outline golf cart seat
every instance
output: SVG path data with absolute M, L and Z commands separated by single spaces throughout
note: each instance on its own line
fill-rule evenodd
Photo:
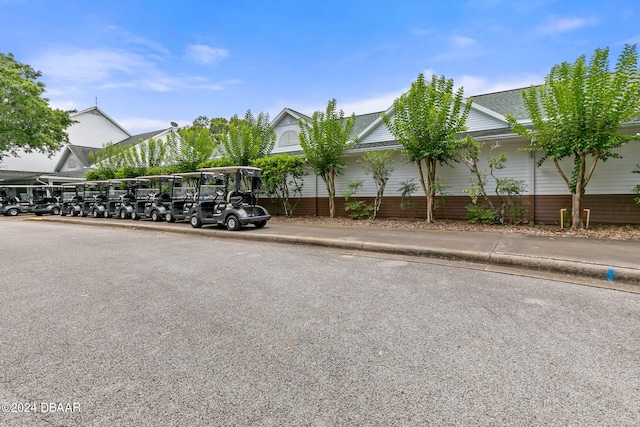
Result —
M 238 191 L 230 191 L 227 195 L 227 203 L 230 203 L 236 206 L 242 203 L 243 199 L 243 198 L 242 194 L 237 192 Z

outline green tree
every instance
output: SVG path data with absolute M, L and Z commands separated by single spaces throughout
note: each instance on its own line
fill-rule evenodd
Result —
M 75 111 L 65 111 L 58 109 L 52 109 L 47 98 L 42 97 L 45 90 L 45 85 L 37 80 L 42 74 L 28 65 L 17 62 L 12 54 L 7 55 L 0 53 L 0 162 L 7 155 L 17 156 L 20 149 L 27 153 L 35 151 L 41 152 L 51 156 L 59 150 L 64 143 L 68 143 L 68 135 L 65 130 L 75 122 L 68 116 Z
M 242 120 L 235 116 L 230 120 L 228 133 L 222 137 L 223 156 L 227 158 L 231 164 L 241 166 L 248 166 L 253 161 L 269 155 L 274 148 L 276 137 L 275 130 L 271 127 L 268 113 L 260 113 L 256 118 L 249 109 Z
M 262 175 L 263 186 L 271 200 L 277 200 L 281 205 L 285 216 L 291 217 L 302 196 L 303 178 L 307 174 L 305 171 L 305 162 L 303 158 L 288 154 L 279 154 L 270 157 L 266 157 L 253 161 L 252 165 L 261 169 Z
M 376 187 L 376 197 L 373 209 L 372 218 L 375 219 L 382 203 L 385 188 L 388 181 L 395 168 L 391 164 L 393 161 L 393 151 L 387 150 L 382 151 L 371 151 L 364 153 L 358 162 L 361 163 L 362 167 L 367 174 L 371 174 L 374 180 Z
M 565 62 L 552 68 L 543 85 L 523 90 L 522 97 L 534 128 L 523 125 L 510 115 L 505 116 L 515 133 L 531 139 L 530 151 L 543 153 L 538 165 L 550 158 L 572 194 L 572 229 L 584 227 L 582 216 L 585 191 L 599 160 L 620 157 L 614 150 L 636 137 L 619 133 L 621 124 L 640 114 L 640 87 L 638 74 L 636 45 L 626 45 L 618 58 L 615 71 L 611 73 L 609 67 L 609 48 L 597 49 L 587 64 L 584 54 L 572 64 Z M 571 160 L 570 170 L 564 170 L 560 162 L 565 158 Z
M 402 95 L 394 101 L 392 117 L 383 113 L 384 123 L 402 147 L 402 151 L 406 158 L 417 165 L 419 172 L 419 179 L 427 199 L 427 222 L 435 222 L 436 170 L 438 164 L 447 164 L 455 158 L 456 134 L 467 129 L 465 125 L 472 101 L 463 102 L 463 88 L 453 91 L 454 81 L 443 76 L 434 75 L 429 83 L 425 82 L 424 75 L 420 73 L 408 92 Z
M 213 158 L 218 150 L 218 145 L 211 134 L 208 127 L 199 127 L 193 126 L 178 130 L 179 138 L 173 133 L 169 134 L 167 138 L 168 151 L 167 154 L 167 161 L 172 165 L 176 172 L 188 172 L 195 171 L 199 165 Z
M 490 148 L 487 161 L 489 170 L 479 167 L 480 155 L 483 144 L 470 135 L 458 140 L 457 160 L 464 164 L 472 172 L 471 187 L 463 191 L 471 196 L 472 204 L 466 207 L 473 223 L 479 220 L 486 223 L 502 223 L 506 221 L 512 224 L 521 222 L 525 211 L 521 208 L 521 203 L 517 196 L 521 195 L 526 186 L 524 181 L 511 178 L 499 177 L 496 172 L 505 169 L 508 156 L 505 152 L 494 156 L 493 152 L 500 147 L 498 143 Z M 493 178 L 495 185 L 495 193 L 500 203 L 499 209 L 495 206 L 489 197 L 487 187 L 489 175 Z M 482 203 L 477 203 L 481 197 Z
M 115 171 L 124 166 L 126 161 L 123 147 L 119 145 L 110 142 L 103 145 L 101 149 L 94 152 L 90 152 L 88 155 L 94 166 L 93 170 L 87 172 L 86 176 L 88 180 L 105 179 L 110 179 L 115 178 Z
M 355 122 L 355 113 L 345 119 L 343 110 L 336 112 L 336 100 L 332 99 L 328 103 L 325 112 L 317 111 L 313 114 L 311 123 L 299 118 L 300 134 L 300 143 L 305 156 L 313 168 L 315 174 L 321 177 L 325 183 L 329 198 L 329 210 L 331 219 L 335 217 L 335 176 L 346 166 L 342 158 L 345 151 L 357 142 L 357 137 L 351 137 Z
M 166 165 L 168 143 L 161 139 L 150 138 L 144 142 L 141 138 L 138 143 L 127 146 L 124 150 L 125 164 L 123 165 L 145 170 L 149 168 L 162 166 Z

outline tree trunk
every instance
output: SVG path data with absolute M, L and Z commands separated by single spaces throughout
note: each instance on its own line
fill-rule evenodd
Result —
M 416 162 L 419 170 L 419 176 L 421 185 L 424 193 L 427 198 L 427 203 L 426 222 L 428 223 L 433 222 L 433 220 L 431 214 L 431 210 L 429 209 L 430 205 L 429 206 L 430 201 L 429 197 L 430 193 L 425 182 L 422 166 L 422 160 L 420 160 Z M 425 164 L 427 162 L 426 158 L 425 160 Z M 433 203 L 433 201 L 430 202 Z
M 576 192 L 572 194 L 572 224 L 571 229 L 574 230 L 580 228 L 584 228 L 584 224 L 582 215 L 583 211 L 583 204 L 582 202 L 583 198 L 581 194 Z
M 437 161 L 436 159 L 427 159 L 426 163 L 427 165 L 428 192 L 427 197 L 427 222 L 431 223 L 435 222 L 435 180 Z
M 584 224 L 582 215 L 583 213 L 583 196 L 585 192 L 584 183 L 586 156 L 582 154 L 578 157 L 579 166 L 578 166 L 575 189 L 572 193 L 572 223 L 571 228 L 572 230 L 584 228 Z
M 325 177 L 327 178 L 324 178 L 328 193 L 329 199 L 329 210 L 330 218 L 335 218 L 335 182 L 334 180 L 335 176 L 335 172 L 332 168 Z

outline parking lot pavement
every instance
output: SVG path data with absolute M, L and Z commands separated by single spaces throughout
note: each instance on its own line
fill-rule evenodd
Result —
M 537 236 L 492 232 L 459 232 L 385 229 L 301 224 L 269 224 L 263 229 L 246 228 L 239 232 L 231 232 L 216 227 L 192 228 L 186 223 L 168 224 L 163 222 L 137 221 L 97 218 L 77 218 L 50 216 L 40 220 L 94 226 L 105 226 L 143 229 L 226 238 L 327 247 L 341 249 L 470 262 L 501 269 L 518 269 L 522 271 L 559 274 L 562 280 L 579 281 L 596 286 L 608 287 L 633 292 L 640 292 L 640 242 L 633 241 Z
M 367 251 L 337 251 L 216 237 L 214 230 L 168 234 L 165 227 L 96 227 L 61 223 L 1 220 L 0 225 L 0 390 L 2 427 L 28 426 L 302 425 L 635 425 L 640 416 L 637 398 L 640 387 L 640 303 L 638 295 L 559 282 L 413 261 L 416 257 L 386 258 Z M 234 236 L 254 235 L 254 229 Z

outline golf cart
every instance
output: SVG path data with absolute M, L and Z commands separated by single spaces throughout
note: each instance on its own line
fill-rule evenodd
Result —
M 41 186 L 34 186 L 32 190 L 33 194 L 33 204 L 32 211 L 35 215 L 40 216 L 44 214 L 57 215 L 61 213 L 60 198 L 63 188 L 60 186 L 53 186 L 43 185 Z
M 139 198 L 137 197 L 136 209 L 132 213 L 132 219 L 150 218 L 155 222 L 164 220 L 166 214 L 170 207 L 172 200 L 172 191 L 176 181 L 179 181 L 179 177 L 172 175 L 154 175 L 150 176 L 142 176 L 137 178 L 148 181 L 151 188 L 145 189 L 146 199 L 142 193 Z
M 202 176 L 202 172 L 189 172 L 187 173 L 180 173 L 174 174 L 175 179 L 173 183 L 171 194 L 171 202 L 165 215 L 165 220 L 171 223 L 177 221 L 190 220 L 193 206 L 195 206 L 200 182 Z M 206 193 L 210 189 L 204 185 L 203 191 Z M 221 187 L 224 185 L 220 182 Z
M 198 191 L 194 196 L 194 205 L 191 209 L 190 216 L 190 224 L 195 228 L 199 228 L 203 225 L 212 224 L 220 226 L 226 226 L 228 230 L 235 231 L 240 230 L 244 225 L 253 224 L 257 228 L 264 227 L 271 216 L 265 208 L 256 204 L 259 191 L 261 187 L 261 172 L 259 168 L 244 166 L 228 166 L 230 167 L 208 168 L 200 169 L 201 176 L 199 182 Z
M 137 209 L 138 201 L 138 197 L 144 197 L 146 200 L 148 193 L 149 181 L 144 179 L 136 178 L 128 178 L 124 179 L 119 179 L 121 192 L 123 192 L 119 195 L 120 201 L 115 211 L 118 218 L 123 219 L 131 218 L 136 219 L 138 218 Z
M 118 197 L 112 192 L 113 188 L 117 181 L 105 180 L 107 181 L 95 181 L 95 191 L 98 193 L 93 196 L 93 201 L 91 205 L 90 212 L 94 218 L 102 217 L 109 218 L 114 212 L 112 209 L 110 212 L 110 207 L 114 209 L 116 208 L 111 202 L 115 202 L 119 201 Z M 111 199 L 115 196 L 115 200 Z
M 68 215 L 73 216 L 80 216 L 87 217 L 91 212 L 93 207 L 94 199 L 99 193 L 97 190 L 97 183 L 85 181 L 85 182 L 63 184 L 61 212 L 62 216 Z
M 81 206 L 83 202 L 84 194 L 84 183 L 66 183 L 62 184 L 61 211 L 61 216 L 66 216 L 67 214 L 71 216 L 78 216 L 81 210 Z
M 15 185 L 17 186 L 5 187 L 0 187 L 0 212 L 6 216 L 16 216 L 22 213 L 28 213 L 32 212 L 32 199 L 29 198 L 28 190 L 31 186 L 21 185 Z
M 82 184 L 84 185 L 83 192 L 83 201 L 81 204 L 80 216 L 86 217 L 90 214 L 92 214 L 94 205 L 95 204 L 102 201 L 103 195 L 102 189 L 100 183 L 96 181 L 86 181 Z

